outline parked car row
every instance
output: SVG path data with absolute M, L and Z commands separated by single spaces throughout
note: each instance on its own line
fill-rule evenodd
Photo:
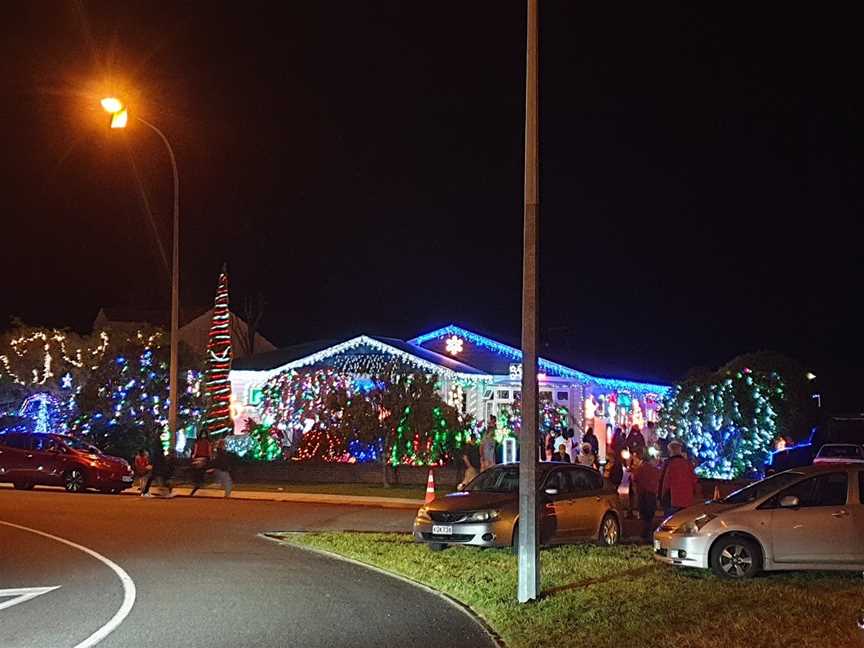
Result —
M 129 464 L 123 459 L 104 454 L 96 447 L 70 436 L 47 433 L 9 432 L 0 435 L 0 482 L 12 483 L 16 489 L 32 489 L 35 485 L 62 486 L 69 492 L 79 492 L 88 489 L 97 489 L 104 492 L 118 493 L 132 485 L 133 472 Z
M 723 578 L 748 579 L 762 571 L 811 569 L 864 571 L 864 462 L 851 461 L 844 455 L 828 461 L 775 474 L 716 501 L 708 501 L 683 510 L 663 520 L 653 536 L 655 559 L 674 566 L 710 569 Z M 419 509 L 412 529 L 416 540 L 437 551 L 451 545 L 518 548 L 519 508 L 518 498 L 519 464 L 504 464 L 486 470 L 459 491 L 436 499 Z M 606 546 L 616 545 L 621 537 L 621 515 L 617 507 L 617 492 L 592 468 L 546 461 L 538 465 L 537 500 L 540 511 L 540 543 L 545 546 L 589 539 Z

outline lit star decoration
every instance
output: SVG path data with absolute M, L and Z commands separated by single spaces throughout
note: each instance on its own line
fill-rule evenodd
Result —
M 207 405 L 204 423 L 206 434 L 212 438 L 231 433 L 233 429 L 231 414 L 231 386 L 229 377 L 232 361 L 232 353 L 227 270 L 223 267 L 218 283 L 207 350 L 207 365 L 204 384 L 204 393 Z
M 446 344 L 446 351 L 452 355 L 457 355 L 463 351 L 463 340 L 454 335 L 447 339 Z

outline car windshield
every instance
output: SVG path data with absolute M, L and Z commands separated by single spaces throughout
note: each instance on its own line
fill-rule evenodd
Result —
M 519 476 L 517 467 L 508 467 L 506 468 L 495 468 L 485 471 L 469 483 L 464 490 L 470 492 L 518 493 Z
M 771 477 L 752 484 L 744 488 L 734 492 L 720 501 L 727 504 L 743 504 L 754 501 L 782 489 L 801 478 L 803 474 L 798 472 L 788 471 L 771 476 Z
M 91 454 L 101 454 L 101 451 L 96 447 L 75 438 L 69 437 L 64 437 L 62 440 L 65 445 L 70 448 L 80 452 L 85 452 Z
M 826 445 L 819 451 L 818 456 L 824 458 L 862 459 L 862 448 L 854 445 Z

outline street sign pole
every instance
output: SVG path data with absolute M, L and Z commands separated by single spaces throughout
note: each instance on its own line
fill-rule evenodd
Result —
M 536 599 L 539 593 L 540 573 L 536 474 L 538 457 L 537 448 L 538 408 L 537 360 L 538 284 L 537 275 L 539 198 L 538 183 L 539 158 L 538 117 L 538 0 L 527 0 L 526 94 L 525 133 L 523 265 L 522 307 L 522 423 L 520 435 L 519 493 L 518 601 L 522 603 Z

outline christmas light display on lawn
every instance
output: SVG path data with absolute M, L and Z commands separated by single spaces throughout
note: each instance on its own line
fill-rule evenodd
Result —
M 207 407 L 204 422 L 204 431 L 211 438 L 229 434 L 233 429 L 231 414 L 231 385 L 229 379 L 232 361 L 232 353 L 227 270 L 223 266 L 218 283 L 207 349 L 207 365 L 204 386 L 204 394 Z
M 777 372 L 745 369 L 719 373 L 710 379 L 685 383 L 674 388 L 659 413 L 658 434 L 668 439 L 675 438 L 681 440 L 698 462 L 697 474 L 704 477 L 728 479 L 738 478 L 761 469 L 771 451 L 773 442 L 777 436 L 779 412 L 783 409 L 786 392 L 784 381 Z
M 283 445 L 292 445 L 296 448 L 295 457 L 300 460 L 358 463 L 386 460 L 392 465 L 425 465 L 447 463 L 464 440 L 463 425 L 455 408 L 445 403 L 435 390 L 435 378 L 421 374 L 404 376 L 393 373 L 394 364 L 375 378 L 353 376 L 330 369 L 281 372 L 263 387 L 262 422 Z M 400 412 L 398 419 L 393 417 L 393 412 Z

